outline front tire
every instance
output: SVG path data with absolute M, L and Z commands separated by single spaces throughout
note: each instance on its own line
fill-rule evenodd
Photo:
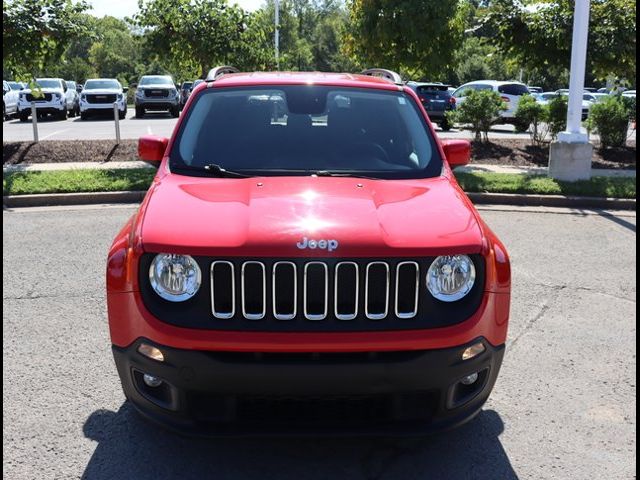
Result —
M 29 119 L 29 113 L 27 112 L 23 112 L 19 114 L 19 118 L 21 122 L 27 122 Z
M 141 107 L 136 106 L 135 109 L 135 117 L 138 118 L 143 118 L 145 114 L 145 109 Z
M 89 114 L 86 112 L 81 112 L 80 115 L 81 120 L 87 120 L 89 118 Z
M 126 117 L 126 110 L 124 111 L 119 111 L 119 118 L 120 120 L 124 120 Z
M 170 110 L 170 112 L 172 117 L 175 118 L 179 117 L 180 113 L 180 111 L 179 107 L 175 107 Z
M 63 111 L 58 114 L 57 118 L 60 120 L 66 120 L 68 117 L 68 112 L 66 108 Z

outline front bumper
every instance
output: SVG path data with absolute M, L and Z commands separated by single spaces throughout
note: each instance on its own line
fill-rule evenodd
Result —
M 458 426 L 474 417 L 487 399 L 495 383 L 503 358 L 504 346 L 494 347 L 482 338 L 455 348 L 410 351 L 338 353 L 263 353 L 187 350 L 166 347 L 143 339 L 139 339 L 126 348 L 112 347 L 125 395 L 143 415 L 172 429 L 199 435 L 326 434 L 370 435 L 375 434 L 422 434 Z M 162 349 L 166 361 L 158 362 L 139 354 L 137 349 L 142 341 Z M 462 350 L 478 341 L 483 341 L 487 350 L 471 360 L 461 361 Z M 145 373 L 158 377 L 164 381 L 159 387 L 148 387 L 142 379 Z M 479 371 L 479 379 L 469 387 L 460 383 L 461 378 Z
M 179 107 L 179 97 L 178 96 L 174 97 L 160 97 L 156 98 L 146 97 L 135 97 L 135 106 L 140 108 L 144 108 L 148 110 L 167 110 Z
M 83 113 L 90 112 L 113 111 L 113 103 L 91 103 L 86 101 L 80 100 L 80 111 Z M 120 111 L 126 111 L 126 107 L 124 99 L 123 99 L 116 102 Z
M 59 113 L 63 111 L 66 107 L 66 103 L 64 99 L 62 101 L 58 100 L 46 101 L 39 101 L 35 102 L 36 111 L 39 113 Z M 17 107 L 18 113 L 25 112 L 31 112 L 31 102 L 23 101 L 19 101 Z

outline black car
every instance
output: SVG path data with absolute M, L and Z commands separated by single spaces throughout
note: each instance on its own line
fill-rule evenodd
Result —
M 446 116 L 445 112 L 455 109 L 455 98 L 453 98 L 448 85 L 440 83 L 417 82 L 409 81 L 406 85 L 416 92 L 423 106 L 427 112 L 432 122 L 437 123 L 443 131 L 447 131 L 452 127 Z

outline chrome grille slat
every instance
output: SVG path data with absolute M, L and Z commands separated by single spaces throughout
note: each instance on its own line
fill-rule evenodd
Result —
M 417 315 L 418 307 L 419 283 L 420 275 L 419 263 L 407 261 L 408 262 L 401 262 L 396 265 L 395 297 L 395 316 L 401 319 L 409 319 L 414 317 Z M 414 301 L 413 310 L 406 312 L 400 311 L 399 303 L 400 281 L 400 272 L 403 267 L 413 267 L 415 270 L 414 295 Z M 409 288 L 411 285 L 407 285 Z
M 304 271 L 303 300 L 303 305 L 304 315 L 306 319 L 315 321 L 319 320 L 323 320 L 327 317 L 328 311 L 328 268 L 325 262 L 312 261 L 305 264 Z M 324 273 L 324 306 L 322 314 L 317 314 L 309 313 L 308 304 L 308 295 L 309 297 L 308 286 L 309 281 L 308 274 L 309 267 L 317 265 L 322 266 Z
M 264 263 L 256 261 L 248 261 L 243 263 L 241 273 L 241 286 L 242 292 L 241 297 L 242 313 L 245 318 L 249 320 L 259 320 L 265 317 L 266 313 L 266 269 Z M 246 277 L 246 268 L 251 265 L 258 265 L 262 271 L 262 309 L 260 313 L 253 313 L 247 312 L 246 298 L 247 294 Z
M 336 318 L 340 320 L 352 320 L 356 318 L 358 313 L 359 287 L 359 271 L 358 264 L 354 262 L 341 262 L 337 264 L 336 263 L 334 279 L 335 277 L 334 294 L 334 313 Z M 339 313 L 339 302 L 338 298 L 339 292 L 339 276 L 340 267 L 351 266 L 355 267 L 355 277 L 354 288 L 355 292 L 354 305 L 354 309 L 352 314 Z
M 368 319 L 375 320 L 379 320 L 384 319 L 388 314 L 390 281 L 389 264 L 385 262 L 375 261 L 367 264 L 365 279 L 365 298 L 364 302 L 365 308 L 365 315 Z M 386 276 L 384 302 L 384 308 L 383 312 L 377 313 L 370 311 L 369 291 L 370 285 L 370 272 L 371 268 L 378 265 L 385 267 Z
M 229 319 L 235 316 L 235 305 L 236 301 L 235 296 L 235 272 L 234 263 L 227 261 L 213 261 L 210 268 L 211 290 L 211 308 L 213 316 L 220 319 Z M 230 280 L 231 290 L 231 308 L 229 312 L 220 312 L 216 311 L 215 292 L 215 274 L 214 272 L 216 265 L 228 265 L 231 270 L 231 276 Z
M 272 291 L 273 313 L 274 317 L 279 320 L 291 320 L 295 318 L 297 313 L 297 269 L 295 263 L 284 261 L 277 262 L 273 265 L 272 276 Z M 293 306 L 292 313 L 278 313 L 277 309 L 278 304 L 277 293 L 277 273 L 278 267 L 288 266 L 293 267 Z

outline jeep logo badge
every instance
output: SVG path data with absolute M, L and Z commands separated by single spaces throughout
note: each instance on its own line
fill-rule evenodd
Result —
M 318 240 L 312 239 L 308 239 L 307 237 L 303 237 L 303 239 L 295 245 L 300 249 L 314 249 L 318 248 L 321 249 L 325 249 L 330 252 L 336 250 L 339 244 L 337 240 L 333 239 L 322 239 Z

